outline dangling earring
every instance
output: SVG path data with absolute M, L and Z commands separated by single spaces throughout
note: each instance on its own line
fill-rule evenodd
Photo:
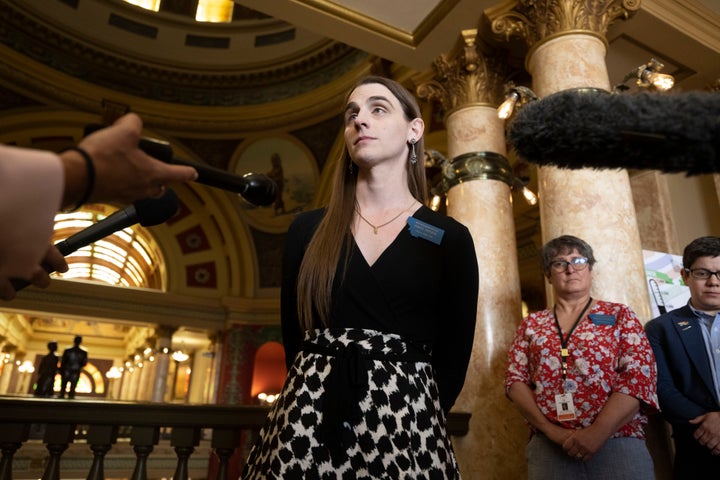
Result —
M 411 139 L 411 150 L 409 158 L 411 163 L 414 165 L 417 163 L 417 157 L 415 147 L 416 141 L 415 139 Z
M 353 162 L 350 158 L 348 166 L 348 171 L 351 176 L 353 173 Z

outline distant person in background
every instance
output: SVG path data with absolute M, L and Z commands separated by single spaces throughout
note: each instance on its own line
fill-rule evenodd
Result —
M 49 352 L 46 356 L 43 357 L 38 369 L 38 375 L 37 386 L 33 395 L 40 397 L 47 397 L 52 395 L 53 391 L 54 380 L 58 370 L 58 363 L 59 359 L 55 352 L 57 351 L 58 347 L 57 342 L 53 341 L 47 344 Z
M 82 341 L 81 335 L 74 338 L 74 346 L 64 350 L 62 357 L 60 369 L 62 378 L 61 385 L 61 389 L 58 398 L 64 398 L 68 383 L 70 388 L 67 392 L 69 400 L 75 398 L 75 391 L 80 372 L 87 363 L 87 353 L 80 345 Z

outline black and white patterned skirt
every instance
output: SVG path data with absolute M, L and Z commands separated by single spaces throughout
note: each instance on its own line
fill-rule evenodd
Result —
M 320 329 L 307 332 L 304 343 L 289 372 L 283 390 L 271 411 L 250 454 L 241 478 L 245 480 L 276 479 L 402 479 L 406 480 L 437 479 L 460 479 L 458 467 L 446 429 L 446 418 L 440 406 L 438 392 L 428 354 L 408 344 L 398 335 L 360 329 Z

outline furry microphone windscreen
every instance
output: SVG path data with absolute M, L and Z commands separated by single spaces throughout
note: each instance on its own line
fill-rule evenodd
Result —
M 645 92 L 634 94 L 589 93 L 585 91 L 566 90 L 527 104 L 520 109 L 508 124 L 508 142 L 520 157 L 532 163 L 575 169 L 585 168 L 604 169 L 624 168 L 633 169 L 652 169 L 667 172 L 686 172 L 688 176 L 720 172 L 718 153 L 720 146 L 720 93 L 706 92 L 669 93 Z

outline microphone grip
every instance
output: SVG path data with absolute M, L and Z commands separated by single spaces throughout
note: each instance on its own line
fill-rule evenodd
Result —
M 194 167 L 198 174 L 196 182 L 235 193 L 242 194 L 246 192 L 248 187 L 248 181 L 240 176 L 232 174 L 224 170 L 187 160 L 174 157 L 167 163 Z
M 78 248 L 73 248 L 66 239 L 56 243 L 54 245 L 58 250 L 64 257 L 74 252 Z M 23 289 L 31 284 L 29 281 L 23 279 L 15 278 L 11 278 L 10 282 L 16 292 Z M 55 269 L 46 263 L 42 261 L 41 265 L 44 270 L 49 274 L 55 272 Z M 70 240 L 73 237 L 69 237 Z
M 139 142 L 138 147 L 147 154 L 157 159 L 166 163 L 173 163 L 173 151 L 171 145 L 168 143 L 160 140 L 142 137 Z M 97 124 L 89 124 L 84 127 L 83 135 L 87 136 L 97 131 L 107 127 L 107 125 Z
M 15 290 L 17 292 L 25 288 L 31 284 L 29 281 L 23 279 L 13 278 L 9 280 L 11 284 Z M 44 270 L 49 274 L 55 271 L 52 267 L 47 264 L 43 262 L 41 265 Z

